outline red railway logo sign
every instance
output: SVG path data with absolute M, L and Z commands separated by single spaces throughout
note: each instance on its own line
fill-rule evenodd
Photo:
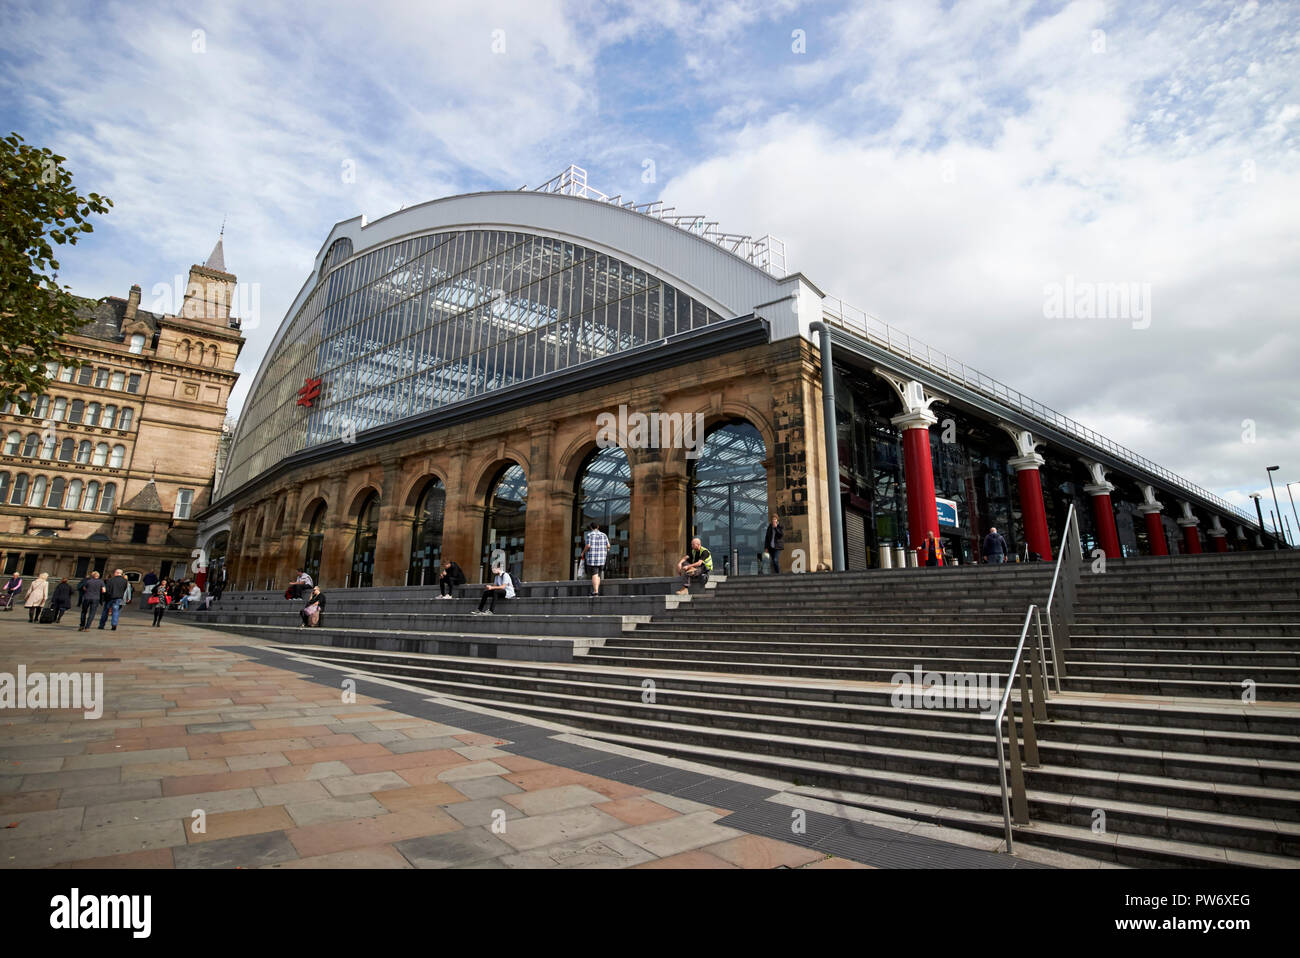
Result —
M 305 385 L 298 392 L 298 396 L 297 405 L 311 407 L 316 399 L 320 396 L 322 385 L 322 378 L 305 378 Z

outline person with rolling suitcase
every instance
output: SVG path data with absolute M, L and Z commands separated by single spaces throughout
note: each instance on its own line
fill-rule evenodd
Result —
M 65 576 L 54 589 L 52 595 L 51 608 L 53 612 L 53 623 L 58 624 L 67 610 L 72 606 L 73 588 Z

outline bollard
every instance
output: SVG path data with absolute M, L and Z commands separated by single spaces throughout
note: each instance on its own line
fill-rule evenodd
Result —
M 906 568 L 907 564 L 907 550 L 902 546 L 896 546 L 893 551 L 894 553 L 894 568 Z
M 887 546 L 880 548 L 880 568 L 884 569 L 888 569 L 892 568 L 892 550 Z

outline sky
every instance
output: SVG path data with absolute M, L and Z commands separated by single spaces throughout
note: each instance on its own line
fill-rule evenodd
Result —
M 1260 490 L 1271 508 L 1265 465 L 1279 465 L 1278 483 L 1300 478 L 1300 5 L 1293 2 L 798 2 L 794 0 L 435 2 L 169 4 L 4 1 L 0 8 L 0 127 L 65 156 L 79 189 L 110 195 L 116 206 L 63 261 L 61 281 L 83 296 L 122 295 L 139 282 L 145 308 L 173 311 L 190 264 L 205 260 L 225 222 L 225 263 L 244 285 L 246 339 L 230 411 L 236 415 L 268 346 L 333 223 L 364 213 L 369 220 L 447 194 L 537 185 L 576 163 L 598 190 L 706 214 L 729 233 L 774 234 L 787 244 L 787 264 L 828 293 L 1010 385 L 1244 508 Z M 1130 300 L 1089 311 L 1086 296 L 1123 284 Z

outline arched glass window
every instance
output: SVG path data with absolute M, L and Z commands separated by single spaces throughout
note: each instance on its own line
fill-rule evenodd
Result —
M 85 424 L 91 426 L 98 426 L 100 422 L 101 407 L 99 403 L 95 402 L 88 403 L 86 411 Z
M 759 431 L 747 421 L 732 421 L 714 427 L 708 434 L 700 457 L 692 462 L 688 494 L 689 522 L 693 536 L 698 536 L 713 555 L 715 570 L 727 575 L 756 572 L 762 539 L 768 519 L 766 471 L 762 463 L 766 456 L 765 446 Z
M 0 471 L 0 504 L 4 504 L 8 501 L 8 497 L 10 486 L 10 474 L 6 471 Z
M 28 506 L 34 508 L 43 508 L 45 501 L 45 497 L 47 490 L 48 481 L 47 477 L 42 475 L 36 477 L 32 484 L 31 492 L 28 498 Z
M 111 454 L 109 462 L 109 466 L 113 468 L 121 468 L 124 463 L 126 449 L 124 445 L 118 444 L 112 447 Z
M 112 373 L 109 384 L 110 390 L 120 391 L 124 388 L 125 382 L 125 373 L 118 371 Z
M 20 432 L 16 431 L 10 431 L 7 436 L 3 454 L 13 456 L 17 455 L 22 442 L 22 436 Z
M 92 366 L 84 365 L 80 367 L 77 380 L 79 385 L 90 385 L 95 374 Z
M 85 406 L 84 400 L 74 399 L 71 404 L 70 412 L 68 418 L 68 423 L 80 424 L 83 418 Z
M 53 430 L 50 430 L 43 441 L 41 452 L 41 458 L 47 460 L 52 459 L 54 456 L 58 440 Z
M 349 238 L 344 237 L 335 241 L 330 247 L 323 261 L 321 271 L 322 276 L 336 265 L 351 256 L 353 252 L 353 244 Z
M 315 583 L 320 584 L 320 571 L 323 552 L 324 530 L 327 513 L 326 503 L 320 502 L 312 513 L 308 525 L 308 533 L 304 552 L 303 571 L 310 575 Z
M 142 354 L 146 337 L 142 333 L 137 333 L 132 335 L 130 339 L 129 352 L 135 354 Z
M 95 447 L 92 465 L 98 466 L 102 466 L 106 465 L 109 451 L 109 446 L 105 443 L 98 443 Z
M 95 381 L 95 386 L 98 388 L 103 388 L 109 383 L 109 369 L 101 367 L 96 370 Z
M 32 415 L 36 418 L 43 419 L 47 417 L 50 407 L 50 397 L 42 394 L 36 401 Z
M 103 513 L 111 513 L 113 508 L 116 491 L 116 483 L 107 483 L 104 487 L 98 510 Z
M 117 408 L 114 404 L 109 404 L 104 407 L 103 416 L 101 421 L 104 428 L 111 429 L 116 428 Z
M 92 452 L 92 445 L 89 440 L 82 440 L 78 446 L 76 461 L 80 464 L 90 464 Z
M 63 421 L 66 415 L 68 400 L 64 397 L 56 397 L 53 406 L 53 412 L 51 418 L 55 421 Z
M 82 510 L 91 512 L 95 511 L 98 505 L 100 493 L 100 485 L 97 481 L 93 481 L 88 482 L 82 504 Z
M 71 462 L 74 456 L 75 447 L 75 443 L 73 439 L 69 437 L 62 440 L 59 452 L 59 461 Z
M 79 479 L 74 479 L 69 482 L 67 489 L 67 493 L 64 508 L 74 510 L 78 508 L 81 500 L 83 486 L 83 482 Z
M 36 433 L 29 433 L 23 447 L 22 456 L 30 458 L 36 455 L 40 445 L 40 436 Z
M 72 383 L 76 374 L 76 368 L 69 366 L 63 366 L 60 372 L 59 381 L 65 383 Z
M 64 499 L 66 488 L 66 480 L 62 477 L 56 477 L 51 484 L 49 496 L 47 503 L 48 508 L 55 509 L 59 509 L 63 508 Z
M 10 504 L 15 505 L 22 505 L 25 501 L 27 492 L 29 485 L 29 476 L 25 474 L 19 474 L 14 478 L 13 490 L 10 500 Z
M 133 417 L 133 410 L 130 408 L 123 408 L 121 411 L 118 429 L 124 431 L 129 429 L 131 425 Z
M 369 587 L 373 585 L 373 576 L 375 549 L 378 535 L 380 499 L 377 493 L 371 493 L 365 501 L 359 511 L 354 538 L 353 559 L 350 582 L 353 587 Z
M 482 581 L 490 581 L 492 574 L 491 564 L 494 552 L 499 551 L 504 554 L 506 569 L 522 579 L 525 545 L 525 517 L 527 498 L 527 479 L 522 466 L 511 464 L 502 468 L 489 490 L 485 506 L 481 567 Z
M 582 554 L 587 526 L 595 521 L 610 540 L 610 548 L 605 567 L 605 577 L 621 578 L 629 576 L 629 523 L 631 511 L 631 472 L 626 453 L 616 445 L 593 451 L 587 458 L 578 476 L 572 519 L 574 564 Z
M 413 520 L 411 553 L 408 574 L 408 585 L 423 585 L 436 581 L 440 570 L 443 529 L 446 499 L 446 490 L 439 478 L 433 478 L 426 485 L 416 506 Z

